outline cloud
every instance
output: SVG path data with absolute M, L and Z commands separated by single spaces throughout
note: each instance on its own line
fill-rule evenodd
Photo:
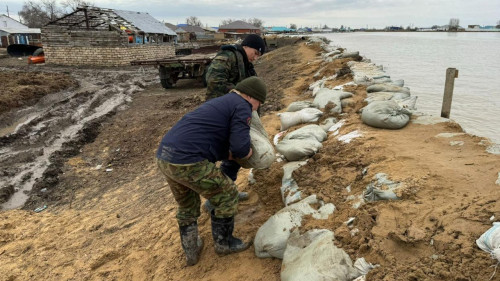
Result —
M 239 19 L 258 18 L 264 21 L 264 25 L 287 25 L 294 23 L 300 26 L 317 26 L 325 24 L 332 27 L 337 27 L 341 25 L 355 27 L 383 27 L 391 25 L 400 26 L 414 25 L 421 26 L 443 25 L 448 23 L 450 18 L 459 18 L 462 26 L 469 24 L 494 25 L 500 18 L 500 0 L 478 0 L 474 1 L 466 0 L 314 0 L 304 1 L 292 0 L 288 1 L 282 0 L 271 1 L 267 0 L 240 1 L 216 0 L 185 0 L 181 1 L 165 0 L 138 1 L 134 0 L 92 0 L 97 7 L 147 12 L 157 19 L 176 24 L 185 22 L 186 18 L 190 16 L 196 16 L 205 24 L 216 27 L 224 19 Z M 23 7 L 21 2 L 9 0 L 7 3 L 12 13 L 16 14 Z

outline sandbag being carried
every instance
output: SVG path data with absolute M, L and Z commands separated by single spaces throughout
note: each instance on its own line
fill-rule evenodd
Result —
M 334 234 L 330 230 L 322 229 L 313 229 L 301 235 L 297 229 L 290 235 L 284 255 L 282 264 L 281 281 L 322 281 L 326 280 L 339 281 L 350 281 L 362 275 L 353 265 L 349 255 L 342 249 L 335 246 L 333 242 L 334 238 Z
M 363 109 L 361 117 L 362 121 L 366 124 L 370 126 L 378 128 L 393 129 L 398 129 L 402 128 L 408 124 L 411 115 L 411 111 L 402 107 L 392 100 L 386 101 L 374 101 L 369 104 Z
M 329 215 L 333 213 L 335 209 L 334 205 L 330 203 L 324 205 L 317 210 L 310 205 L 321 203 L 317 200 L 316 195 L 312 195 L 300 201 L 284 208 L 268 219 L 259 229 L 256 234 L 254 241 L 255 253 L 257 257 L 262 258 L 274 257 L 282 259 L 287 243 L 289 237 L 292 230 L 302 225 L 302 217 L 305 215 L 312 215 L 313 218 L 318 219 L 328 219 Z
M 274 148 L 272 144 L 269 140 L 267 133 L 264 128 L 256 111 L 252 111 L 252 119 L 250 127 L 251 148 L 253 152 L 251 157 L 248 159 L 239 159 L 235 160 L 244 168 L 249 168 L 262 169 L 269 168 L 276 158 Z
M 280 119 L 281 123 L 281 131 L 285 130 L 293 126 L 304 123 L 309 123 L 316 122 L 323 115 L 322 111 L 316 108 L 305 108 L 301 110 L 296 112 L 289 112 L 279 113 L 278 115 Z

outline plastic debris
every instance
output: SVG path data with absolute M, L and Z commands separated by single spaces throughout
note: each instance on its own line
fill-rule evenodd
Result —
M 34 208 L 34 212 L 37 213 L 41 212 L 46 209 L 47 209 L 47 205 L 44 205 L 44 206 L 36 208 L 35 210 Z
M 357 130 L 355 130 L 345 135 L 337 137 L 338 140 L 341 141 L 345 143 L 349 143 L 354 139 L 362 136 L 362 134 Z

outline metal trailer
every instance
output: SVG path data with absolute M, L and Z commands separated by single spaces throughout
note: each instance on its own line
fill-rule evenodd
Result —
M 191 55 L 170 57 L 161 59 L 147 60 L 138 60 L 130 62 L 133 65 L 139 65 L 143 66 L 148 65 L 157 67 L 159 70 L 160 79 L 162 87 L 166 89 L 170 89 L 176 84 L 179 79 L 201 79 L 206 87 L 205 73 L 216 54 L 217 53 L 212 53 L 210 54 L 193 54 Z

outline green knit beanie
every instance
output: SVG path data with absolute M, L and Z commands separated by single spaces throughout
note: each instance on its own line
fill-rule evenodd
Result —
M 251 77 L 245 79 L 241 81 L 236 85 L 235 89 L 242 93 L 243 93 L 256 99 L 263 103 L 265 102 L 267 94 L 267 88 L 264 82 L 261 78 L 255 76 L 251 76 Z

